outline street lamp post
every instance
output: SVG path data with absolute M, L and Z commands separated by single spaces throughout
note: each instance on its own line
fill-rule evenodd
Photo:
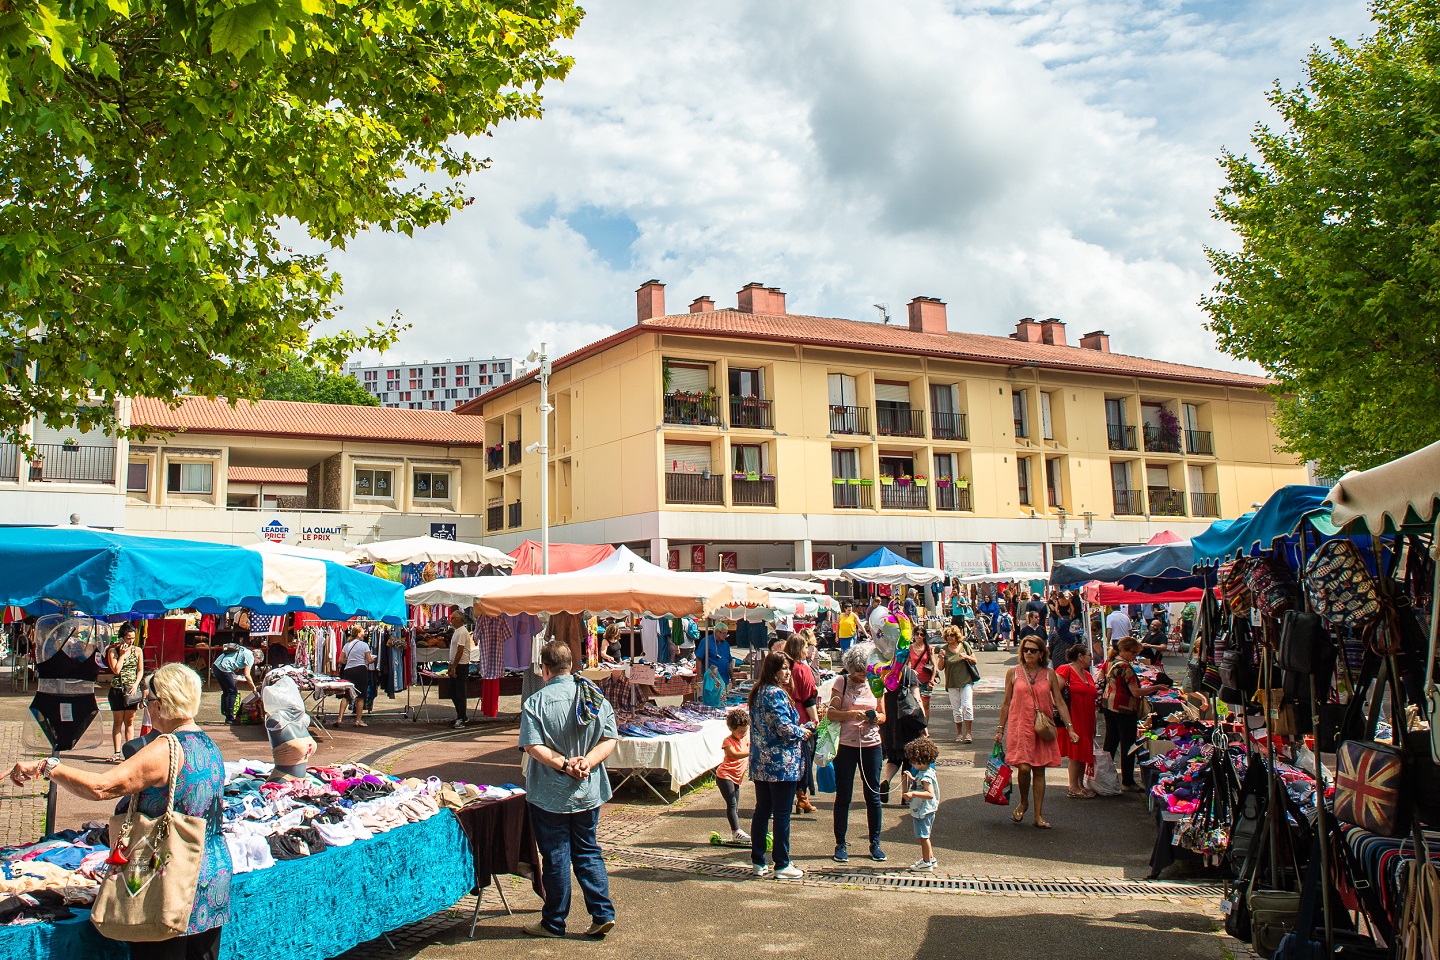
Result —
M 528 363 L 539 363 L 540 403 L 540 437 L 537 449 L 541 460 L 540 477 L 542 574 L 549 574 L 548 459 L 548 415 L 553 410 L 548 401 L 548 380 L 551 370 L 547 343 L 542 342 L 538 350 L 533 351 L 526 357 Z

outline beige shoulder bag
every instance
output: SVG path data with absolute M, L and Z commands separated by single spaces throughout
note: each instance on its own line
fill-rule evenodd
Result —
M 135 942 L 163 941 L 185 934 L 194 907 L 207 827 L 206 819 L 174 811 L 174 795 L 179 774 L 178 743 L 174 735 L 167 735 L 169 754 L 166 811 L 155 819 L 140 813 L 139 794 L 130 795 L 127 814 L 113 816 L 110 826 L 112 853 L 92 908 L 91 919 L 100 934 L 113 940 Z

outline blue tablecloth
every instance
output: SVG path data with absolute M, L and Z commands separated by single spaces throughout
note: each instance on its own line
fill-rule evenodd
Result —
M 237 875 L 232 886 L 232 917 L 222 935 L 220 960 L 327 960 L 393 929 L 423 919 L 454 904 L 474 887 L 474 870 L 469 845 L 452 811 L 443 810 L 431 819 L 300 860 L 278 862 L 273 868 Z M 33 960 L 38 957 L 129 960 L 129 946 L 100 937 L 88 920 L 88 911 L 78 911 L 75 920 L 0 927 L 0 960 Z

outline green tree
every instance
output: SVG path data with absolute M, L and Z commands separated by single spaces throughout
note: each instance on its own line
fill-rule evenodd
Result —
M 1377 32 L 1356 46 L 1333 40 L 1329 50 L 1314 49 L 1306 62 L 1306 81 L 1290 90 L 1275 85 L 1268 97 L 1284 121 L 1283 131 L 1258 125 L 1251 139 L 1260 161 L 1226 152 L 1221 160 L 1228 181 L 1217 199 L 1216 217 L 1233 228 L 1241 240 L 1239 250 L 1206 250 L 1219 279 L 1213 294 L 1202 301 L 1223 350 L 1257 362 L 1276 380 L 1278 424 L 1285 447 L 1329 472 L 1375 465 L 1440 439 L 1440 173 L 1440 3 L 1435 0 L 1377 0 L 1372 7 Z
M 305 367 L 270 372 L 263 378 L 263 395 L 265 399 L 354 405 L 379 406 L 379 400 L 367 391 L 359 381 L 352 375 L 319 371 Z
M 443 222 L 469 202 L 455 181 L 486 164 L 465 150 L 466 139 L 488 134 L 502 121 L 540 115 L 542 84 L 563 79 L 571 64 L 554 43 L 573 34 L 581 15 L 573 0 L 45 0 L 0 2 L 0 359 L 0 439 L 18 440 L 21 428 L 37 414 L 55 425 L 114 427 L 110 406 L 119 395 L 258 397 L 266 372 L 300 366 L 331 370 L 361 346 L 388 347 L 400 328 L 393 318 L 354 332 L 318 337 L 315 325 L 333 316 L 341 282 L 322 254 L 367 229 L 405 232 Z M 278 236 L 281 223 L 298 224 L 309 236 L 304 251 L 287 245 Z

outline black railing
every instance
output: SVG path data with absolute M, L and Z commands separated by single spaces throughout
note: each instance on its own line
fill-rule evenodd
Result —
M 929 510 L 928 487 L 917 486 L 913 483 L 904 486 L 897 482 L 881 486 L 881 509 L 916 510 Z
M 1108 423 L 1107 428 L 1108 446 L 1110 450 L 1135 451 L 1137 448 L 1136 427 L 1122 424 Z
M 17 445 L 6 443 L 0 445 L 0 480 L 7 481 L 19 481 L 19 449 Z
M 507 444 L 508 452 L 508 464 L 512 466 L 521 463 L 522 449 L 521 440 L 512 440 Z
M 1190 496 L 1191 500 L 1191 515 L 1198 517 L 1219 517 L 1218 494 L 1214 493 L 1198 493 L 1192 492 Z
M 36 444 L 30 467 L 31 478 L 45 481 L 111 484 L 115 482 L 115 448 L 95 446 L 69 446 L 61 444 Z
M 925 429 L 925 414 L 923 410 L 911 408 L 882 407 L 877 410 L 878 434 L 886 436 L 913 437 L 923 437 Z
M 776 482 L 774 478 L 753 480 L 732 478 L 732 502 L 734 506 L 765 506 L 772 507 L 776 505 Z
M 522 505 L 519 500 L 508 505 L 508 526 L 511 528 L 517 528 L 521 526 L 522 520 Z
M 1149 511 L 1152 516 L 1185 516 L 1185 511 L 1184 495 L 1182 491 L 1167 487 L 1147 487 L 1147 494 L 1149 506 Z
M 842 509 L 872 509 L 872 494 L 873 486 L 847 483 L 836 483 L 832 484 L 834 508 Z
M 486 450 L 486 466 L 488 470 L 502 470 L 505 466 L 505 454 L 502 446 L 502 449 Z
M 1146 425 L 1143 431 L 1144 443 L 1146 452 L 1181 453 L 1179 430 L 1168 432 L 1150 425 Z
M 724 505 L 723 479 L 717 476 L 694 473 L 674 473 L 666 472 L 666 502 L 674 504 L 709 505 Z
M 773 429 L 772 401 L 752 396 L 730 398 L 730 427 L 735 428 Z
M 970 488 L 958 488 L 952 484 L 948 486 L 937 486 L 935 490 L 936 509 L 943 511 L 973 511 L 973 501 Z
M 1213 437 L 1211 431 L 1185 430 L 1185 440 L 1187 452 L 1191 455 L 1214 456 Z
M 1144 500 L 1143 495 L 1140 491 L 1122 490 L 1115 490 L 1113 494 L 1114 514 L 1121 516 L 1136 516 L 1144 513 Z
M 666 394 L 664 398 L 664 422 L 669 424 L 711 426 L 718 426 L 720 422 L 720 401 L 716 396 L 678 392 Z
M 952 413 L 932 412 L 932 434 L 934 439 L 953 440 L 968 440 L 968 427 L 966 415 L 962 413 Z
M 835 434 L 869 434 L 869 409 L 864 407 L 837 405 L 830 405 L 830 433 Z
M 503 530 L 505 514 L 505 509 L 503 505 L 487 506 L 485 524 L 487 533 Z

